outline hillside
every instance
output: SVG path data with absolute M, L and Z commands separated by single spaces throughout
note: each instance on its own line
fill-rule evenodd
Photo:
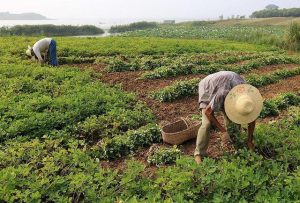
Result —
M 48 20 L 48 18 L 40 14 L 34 13 L 27 13 L 15 14 L 7 12 L 0 12 L 0 20 Z

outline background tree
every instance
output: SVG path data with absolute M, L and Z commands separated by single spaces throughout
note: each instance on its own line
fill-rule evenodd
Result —
M 274 4 L 270 4 L 266 6 L 265 9 L 270 10 L 277 9 L 280 7 Z

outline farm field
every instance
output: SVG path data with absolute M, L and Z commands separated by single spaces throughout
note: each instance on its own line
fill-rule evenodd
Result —
M 298 202 L 300 197 L 300 56 L 296 53 L 288 53 L 280 48 L 268 45 L 251 44 L 220 39 L 192 39 L 141 37 L 127 37 L 92 38 L 75 38 L 57 37 L 59 68 L 54 68 L 28 61 L 24 55 L 27 45 L 34 42 L 39 38 L 27 37 L 0 37 L 0 81 L 1 85 L 0 96 L 0 186 L 0 201 L 7 202 Z M 236 143 L 229 149 L 221 147 L 220 133 L 213 129 L 207 156 L 201 165 L 194 164 L 193 155 L 196 140 L 192 140 L 179 146 L 170 146 L 162 142 L 159 124 L 165 121 L 173 121 L 180 117 L 190 117 L 195 120 L 200 119 L 197 101 L 197 83 L 207 75 L 222 70 L 230 70 L 242 74 L 251 85 L 257 86 L 265 99 L 264 105 L 254 137 L 255 152 L 248 151 L 244 142 L 247 133 L 243 131 L 235 134 Z
M 196 21 L 177 23 L 172 25 L 164 24 L 160 24 L 158 27 L 150 29 L 138 30 L 122 34 L 122 36 L 137 37 L 156 37 L 179 38 L 202 39 L 223 39 L 235 41 L 246 42 L 257 44 L 266 44 L 277 47 L 285 47 L 285 39 L 287 32 L 287 28 L 293 23 L 300 23 L 300 17 L 274 17 L 276 18 L 246 19 L 232 19 L 213 21 Z

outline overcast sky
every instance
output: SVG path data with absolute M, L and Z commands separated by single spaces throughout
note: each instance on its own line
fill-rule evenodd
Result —
M 13 13 L 34 12 L 44 15 L 50 18 L 63 19 L 81 19 L 79 18 L 90 19 L 96 18 L 103 19 L 165 19 L 209 19 L 216 18 L 222 14 L 226 17 L 233 15 L 250 15 L 253 11 L 262 9 L 267 5 L 271 3 L 275 4 L 282 8 L 300 7 L 300 0 L 0 0 L 0 12 L 8 11 Z

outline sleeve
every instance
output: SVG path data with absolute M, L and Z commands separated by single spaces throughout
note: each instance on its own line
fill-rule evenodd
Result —
M 41 54 L 40 51 L 36 48 L 38 47 L 33 47 L 33 50 L 39 61 L 42 62 L 44 61 L 42 57 L 41 58 Z

